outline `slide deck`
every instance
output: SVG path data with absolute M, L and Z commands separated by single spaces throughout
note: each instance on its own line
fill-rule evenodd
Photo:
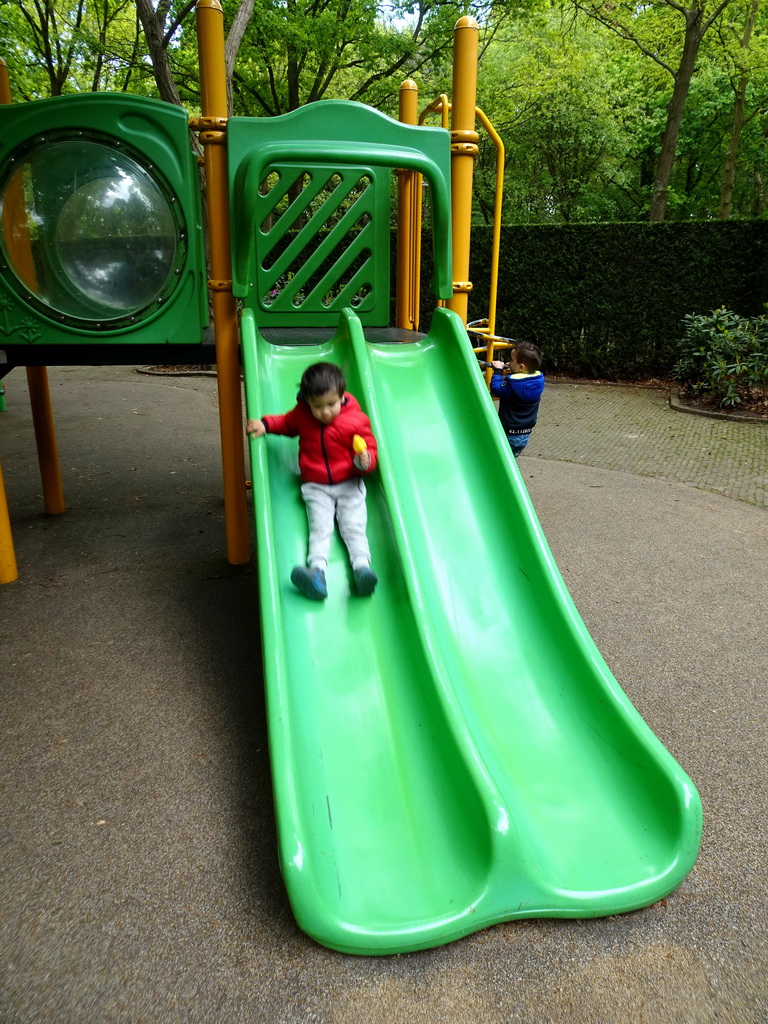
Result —
M 300 494 L 295 439 L 271 437 L 250 440 L 267 709 L 281 867 L 293 911 L 301 928 L 326 947 L 357 954 L 394 954 L 440 945 L 495 923 L 526 917 L 594 917 L 649 906 L 678 886 L 696 861 L 701 833 L 701 804 L 693 784 L 640 717 L 601 658 L 561 580 L 458 316 L 438 308 L 429 334 L 411 345 L 368 340 L 354 312 L 345 309 L 333 338 L 316 345 L 273 344 L 261 338 L 250 310 L 243 313 L 242 336 L 248 416 L 285 411 L 294 404 L 302 371 L 311 361 L 336 361 L 372 422 L 380 447 L 380 468 L 368 478 L 369 539 L 379 584 L 372 598 L 355 596 L 345 551 L 336 536 L 327 575 L 327 601 L 310 602 L 290 584 L 291 568 L 306 559 L 306 518 Z

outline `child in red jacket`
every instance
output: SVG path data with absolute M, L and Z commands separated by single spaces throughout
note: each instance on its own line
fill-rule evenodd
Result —
M 246 432 L 258 438 L 269 433 L 299 438 L 299 466 L 302 482 L 301 491 L 307 511 L 309 530 L 307 565 L 294 567 L 290 579 L 304 595 L 316 601 L 327 598 L 325 574 L 335 518 L 349 554 L 356 589 L 359 596 L 371 596 L 378 581 L 370 566 L 371 557 L 366 533 L 367 523 L 366 490 L 362 477 L 373 471 L 378 461 L 377 445 L 369 420 L 354 397 L 346 391 L 346 382 L 340 369 L 333 363 L 316 363 L 308 367 L 302 375 L 297 405 L 284 415 L 267 415 L 258 420 L 247 420 Z

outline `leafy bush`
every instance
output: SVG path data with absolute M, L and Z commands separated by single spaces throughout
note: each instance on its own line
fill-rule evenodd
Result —
M 673 367 L 673 378 L 685 392 L 697 398 L 712 401 L 721 406 L 733 407 L 752 397 L 755 391 L 768 388 L 768 318 L 765 314 L 758 317 L 745 318 L 722 307 L 707 315 L 685 315 L 684 320 L 686 327 L 685 335 L 678 343 L 678 360 Z

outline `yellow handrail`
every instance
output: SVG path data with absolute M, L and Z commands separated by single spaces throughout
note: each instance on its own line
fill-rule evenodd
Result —
M 496 182 L 494 206 L 494 221 L 492 247 L 488 325 L 488 333 L 493 336 L 495 328 L 499 257 L 502 213 L 504 168 L 505 152 L 503 142 L 493 126 L 483 111 L 476 107 L 476 115 L 496 146 L 497 155 L 496 166 Z

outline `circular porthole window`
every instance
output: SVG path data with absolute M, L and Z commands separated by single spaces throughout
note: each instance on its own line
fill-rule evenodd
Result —
M 127 153 L 124 144 L 100 140 L 45 137 L 34 141 L 5 165 L 0 188 L 3 263 L 12 271 L 17 291 L 56 321 L 84 328 L 118 328 L 147 318 L 171 295 L 184 259 L 186 235 L 177 202 L 154 168 L 144 166 L 139 155 Z

